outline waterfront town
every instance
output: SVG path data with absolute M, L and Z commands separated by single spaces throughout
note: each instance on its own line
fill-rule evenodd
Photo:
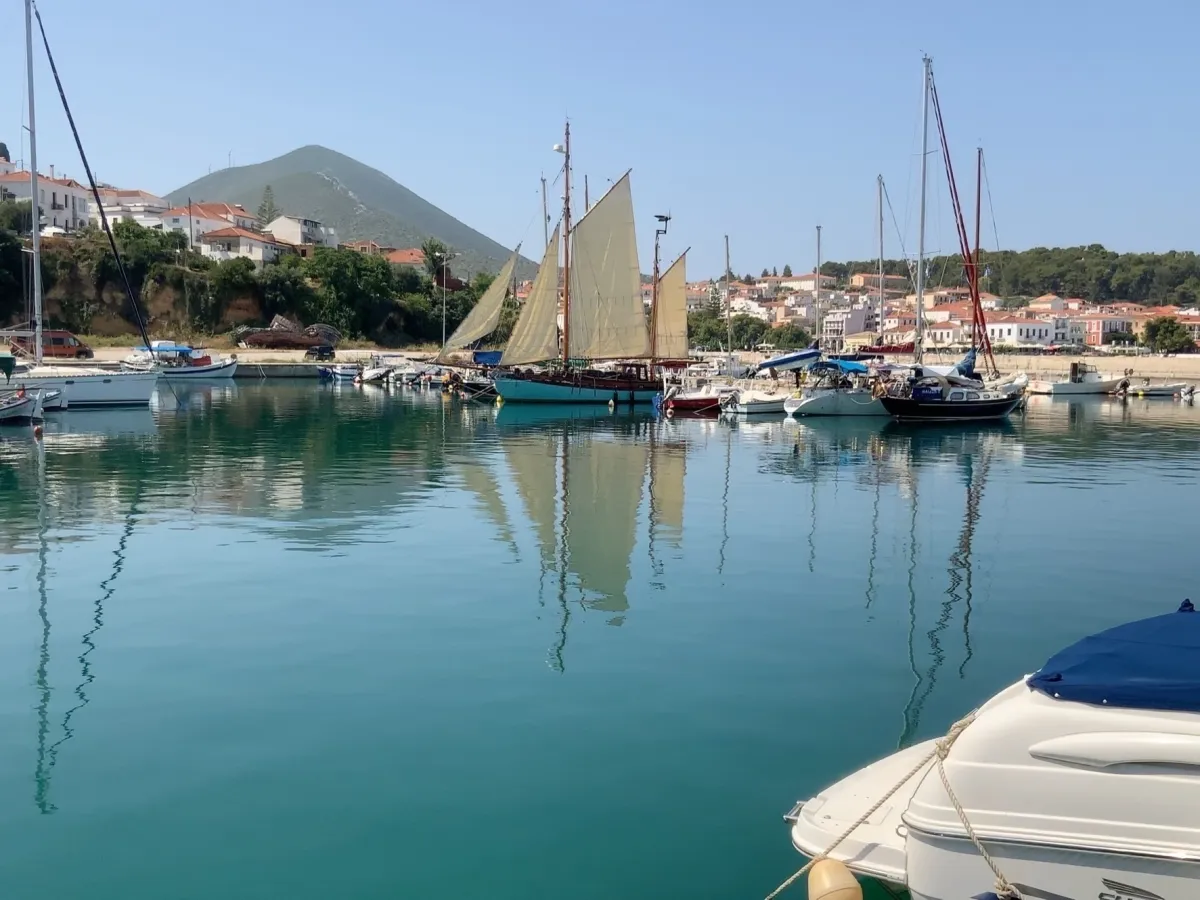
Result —
M 723 309 L 727 296 L 730 314 L 748 316 L 774 328 L 793 326 L 818 336 L 825 352 L 844 353 L 879 344 L 900 347 L 914 343 L 917 319 L 913 279 L 905 275 L 856 273 L 841 282 L 831 274 L 794 273 L 786 266 L 783 274 L 765 274 L 753 280 L 731 280 L 728 285 L 715 279 L 687 283 L 687 307 L 690 314 L 708 307 Z M 395 248 L 370 239 L 340 242 L 335 230 L 313 219 L 281 212 L 264 223 L 257 212 L 229 203 L 200 201 L 174 207 L 164 198 L 140 189 L 124 189 L 105 184 L 98 187 L 103 210 L 110 224 L 129 220 L 149 229 L 186 233 L 189 247 L 214 262 L 246 257 L 260 267 L 290 253 L 306 258 L 318 247 L 339 247 L 386 259 L 390 264 L 422 270 L 426 262 L 422 248 Z M 1050 294 L 1013 301 L 982 290 L 979 295 L 991 344 L 1000 352 L 1119 349 L 1140 344 L 1147 323 L 1160 318 L 1175 319 L 1200 346 L 1200 309 L 1170 305 L 1154 306 L 1130 302 L 1093 303 L 1084 299 Z M 44 236 L 65 236 L 101 224 L 101 215 L 87 186 L 50 168 L 39 176 L 39 200 L 44 210 Z M 924 295 L 923 346 L 930 350 L 958 351 L 970 345 L 974 314 L 968 286 L 928 289 Z M 30 173 L 0 155 L 0 199 L 29 200 L 31 185 Z M 533 281 L 518 282 L 514 293 L 518 302 L 528 297 Z M 653 301 L 653 284 L 643 283 L 643 300 L 648 309 Z M 453 287 L 462 284 L 447 271 L 441 276 Z

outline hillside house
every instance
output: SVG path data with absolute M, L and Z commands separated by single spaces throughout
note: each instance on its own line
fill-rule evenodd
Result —
M 207 231 L 199 239 L 200 251 L 203 256 L 218 261 L 223 261 L 238 258 L 248 258 L 260 267 L 266 263 L 275 261 L 282 254 L 288 252 L 290 248 L 276 240 L 272 235 L 232 226 L 226 228 Z
M 90 190 L 73 179 L 55 177 L 54 168 L 50 167 L 50 177 L 38 173 L 38 203 L 41 214 L 41 229 L 54 229 L 66 232 L 81 230 L 88 225 L 90 217 Z M 31 172 L 14 169 L 0 176 L 0 190 L 6 196 L 19 200 L 30 200 L 32 191 Z
M 338 241 L 335 230 L 316 220 L 294 215 L 281 215 L 265 225 L 264 230 L 268 231 L 277 239 L 301 247 L 338 247 Z M 309 255 L 305 252 L 300 255 Z

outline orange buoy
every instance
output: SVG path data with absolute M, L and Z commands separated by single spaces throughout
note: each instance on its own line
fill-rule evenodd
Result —
M 35 425 L 33 429 L 34 436 L 37 438 L 41 438 L 43 435 L 43 426 L 39 425 Z
M 811 900 L 863 900 L 863 891 L 856 878 L 843 863 L 830 859 L 822 859 L 813 866 L 808 875 L 808 895 Z

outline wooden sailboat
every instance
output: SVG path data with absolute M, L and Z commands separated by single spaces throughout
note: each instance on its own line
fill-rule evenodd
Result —
M 561 342 L 557 341 L 558 228 L 552 237 L 535 281 L 501 361 L 501 366 L 539 365 L 556 358 L 560 367 L 550 371 L 512 371 L 496 378 L 496 389 L 505 402 L 572 403 L 651 403 L 660 390 L 660 382 L 650 377 L 649 366 L 628 361 L 649 360 L 654 354 L 642 301 L 629 172 L 625 173 L 572 229 L 570 205 L 570 124 L 565 131 L 564 198 L 562 221 L 563 292 Z M 628 363 L 612 371 L 588 368 L 589 361 L 620 360 Z

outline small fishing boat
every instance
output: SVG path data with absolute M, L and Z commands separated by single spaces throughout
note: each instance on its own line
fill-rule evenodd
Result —
M 318 368 L 318 373 L 321 379 L 325 380 L 346 381 L 353 381 L 359 377 L 361 369 L 358 363 L 336 363 L 329 366 L 323 366 Z
M 172 381 L 199 379 L 204 380 L 233 378 L 238 365 L 236 356 L 226 359 L 203 348 L 197 348 L 168 341 L 152 341 L 149 347 L 139 347 L 121 363 L 122 370 L 129 372 L 144 372 L 157 371 L 160 378 Z
M 23 388 L 0 395 L 0 424 L 25 424 L 42 418 L 42 391 L 38 389 L 27 390 Z
M 726 412 L 738 415 L 785 415 L 785 405 L 790 396 L 786 393 L 772 393 L 756 390 L 739 390 L 734 391 L 722 401 L 722 409 Z
M 56 411 L 65 411 L 68 407 L 68 403 L 66 394 L 63 390 L 49 389 L 43 389 L 42 394 L 42 407 L 44 412 Z
M 678 385 L 672 386 L 665 392 L 660 407 L 670 414 L 682 414 L 696 416 L 718 416 L 721 410 L 723 401 L 735 393 L 736 389 L 729 385 L 711 383 L 692 391 L 684 391 Z
M 826 860 L 811 867 L 810 889 L 818 867 L 845 875 L 849 893 L 809 895 L 853 897 L 854 875 L 875 879 L 906 891 L 915 900 L 1009 897 L 1118 900 L 1159 900 L 1194 896 L 1200 848 L 1194 813 L 1200 798 L 1200 687 L 1195 662 L 1200 650 L 1200 616 L 1188 600 L 1177 611 L 1123 624 L 1089 636 L 1057 652 L 1036 672 L 1008 686 L 951 727 L 945 736 L 915 744 L 862 768 L 793 807 L 787 815 L 793 845 L 804 857 Z
M 1178 382 L 1162 384 L 1151 384 L 1150 379 L 1146 378 L 1139 384 L 1129 383 L 1118 391 L 1122 395 L 1134 397 L 1168 397 L 1183 396 L 1193 391 L 1192 386 L 1185 382 Z
M 1127 376 L 1113 377 L 1105 377 L 1094 366 L 1074 361 L 1070 366 L 1069 376 L 1066 381 L 1053 382 L 1044 380 L 1033 380 L 1029 385 L 1029 391 L 1036 394 L 1071 395 L 1092 394 L 1096 395 L 1112 393 L 1120 388 L 1123 382 L 1127 381 Z

